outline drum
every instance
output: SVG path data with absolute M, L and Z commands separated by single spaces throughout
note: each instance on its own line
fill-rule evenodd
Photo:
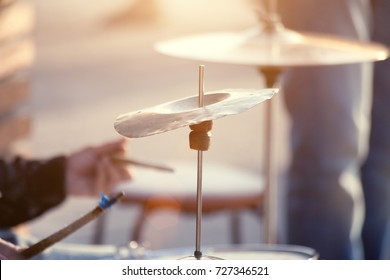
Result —
M 313 260 L 318 259 L 319 256 L 317 251 L 308 247 L 292 245 L 268 244 L 246 244 L 244 245 L 223 245 L 208 247 L 205 246 L 202 250 L 203 256 L 211 258 L 230 260 Z M 190 248 L 180 248 L 178 249 L 169 249 L 151 252 L 145 256 L 145 259 L 154 260 L 175 260 L 184 258 L 192 255 L 194 250 Z

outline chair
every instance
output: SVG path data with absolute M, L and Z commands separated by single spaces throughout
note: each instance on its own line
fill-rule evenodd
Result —
M 135 175 L 132 181 L 119 187 L 120 189 L 125 191 L 125 197 L 119 202 L 123 205 L 138 205 L 141 209 L 140 213 L 135 223 L 132 231 L 129 237 L 130 241 L 140 241 L 142 237 L 142 230 L 147 216 L 158 210 L 167 209 L 174 209 L 184 214 L 196 214 L 197 165 L 196 161 L 192 162 L 186 161 L 177 161 L 170 164 L 176 171 L 172 173 L 142 169 L 135 170 Z M 224 164 L 218 163 L 203 163 L 202 198 L 202 211 L 203 215 L 215 213 L 222 211 L 231 211 L 231 238 L 233 245 L 241 242 L 238 212 L 244 210 L 250 210 L 257 214 L 261 214 L 260 210 L 263 200 L 263 188 L 262 177 L 258 174 Z M 100 243 L 101 237 L 95 237 L 95 242 Z M 98 226 L 97 232 L 101 233 L 102 225 Z

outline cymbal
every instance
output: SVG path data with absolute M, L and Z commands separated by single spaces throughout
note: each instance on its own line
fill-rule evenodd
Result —
M 388 49 L 384 46 L 380 44 L 371 42 L 364 42 L 333 36 L 310 33 L 299 33 L 283 27 L 271 31 L 256 27 L 240 32 L 214 32 L 182 37 L 170 40 L 159 42 L 155 45 L 155 49 L 159 52 L 170 56 L 212 62 L 248 65 L 284 67 L 293 66 L 300 66 L 329 65 L 355 63 L 377 61 L 386 59 L 388 55 Z
M 269 89 L 254 90 L 244 89 L 228 89 L 215 92 L 209 92 L 204 94 L 204 107 L 198 107 L 198 96 L 191 96 L 144 109 L 123 114 L 117 117 L 114 123 L 114 127 L 117 132 L 122 135 L 131 138 L 137 138 L 161 133 L 182 127 L 200 123 L 204 121 L 213 120 L 226 116 L 241 113 L 272 97 L 279 89 Z

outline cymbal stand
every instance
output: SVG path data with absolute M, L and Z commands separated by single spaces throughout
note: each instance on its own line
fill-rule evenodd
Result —
M 278 243 L 278 200 L 278 166 L 276 158 L 277 150 L 275 142 L 275 132 L 274 127 L 277 126 L 277 113 L 275 112 L 277 108 L 276 100 L 271 100 L 266 104 L 265 121 L 264 159 L 265 161 L 265 194 L 264 217 L 265 221 L 264 232 L 264 240 L 269 244 L 274 244 Z M 266 33 L 275 33 L 284 29 L 284 28 L 277 10 L 277 0 L 266 0 L 266 17 L 260 19 L 264 25 L 263 30 Z M 266 87 L 271 88 L 276 87 L 279 79 L 284 69 L 281 67 L 264 65 L 266 66 L 259 66 L 258 69 L 259 73 L 265 78 Z M 275 49 L 275 53 L 279 52 L 276 44 Z
M 278 173 L 278 167 L 276 159 L 276 154 L 277 148 L 275 144 L 275 132 L 274 128 L 277 124 L 277 114 L 275 113 L 276 105 L 275 100 L 271 100 L 266 104 L 265 129 L 264 155 L 265 165 L 265 194 L 264 217 L 265 221 L 264 232 L 264 238 L 267 244 L 277 244 L 278 226 L 278 185 L 277 181 Z M 267 88 L 271 88 L 276 86 L 278 79 L 282 72 L 282 68 L 276 67 L 259 67 L 258 69 L 265 79 Z
M 210 120 L 195 124 L 190 126 L 191 131 L 189 135 L 189 140 L 190 148 L 198 151 L 197 156 L 197 193 L 196 200 L 197 198 L 196 215 L 196 238 L 194 255 L 195 259 L 200 260 L 201 258 L 214 259 L 219 259 L 216 257 L 212 257 L 208 256 L 206 257 L 202 256 L 201 248 L 201 232 L 202 210 L 202 189 L 203 155 L 203 151 L 207 151 L 209 149 L 210 141 L 210 132 L 212 128 L 212 121 Z M 198 106 L 203 108 L 204 104 L 203 96 L 204 98 L 204 67 L 202 64 L 199 68 L 199 89 Z
M 264 4 L 265 4 L 266 8 L 266 14 L 263 14 L 259 13 L 259 17 L 260 21 L 264 24 L 263 28 L 265 31 L 274 32 L 279 29 L 284 28 L 284 27 L 280 19 L 280 17 L 277 11 L 277 0 L 266 0 Z

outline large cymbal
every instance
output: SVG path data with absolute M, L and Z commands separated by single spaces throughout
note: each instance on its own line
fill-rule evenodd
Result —
M 383 60 L 387 58 L 388 54 L 388 49 L 383 45 L 376 43 L 372 43 L 346 39 L 340 37 L 308 33 L 299 33 L 285 28 L 281 28 L 270 31 L 259 28 L 254 28 L 241 32 L 220 32 L 208 33 L 178 38 L 157 43 L 155 47 L 158 52 L 171 56 L 202 61 L 248 65 L 285 67 L 294 66 L 327 65 L 356 63 Z
M 186 126 L 203 122 L 203 121 L 214 120 L 225 116 L 237 114 L 245 111 L 266 100 L 270 99 L 278 89 L 246 90 L 248 89 L 227 89 L 216 92 L 209 92 L 204 95 L 204 107 L 198 107 L 198 96 L 193 96 L 181 99 L 155 106 L 141 110 L 123 114 L 117 117 L 115 121 L 114 126 L 117 132 L 122 135 L 131 138 L 136 138 L 153 135 Z

